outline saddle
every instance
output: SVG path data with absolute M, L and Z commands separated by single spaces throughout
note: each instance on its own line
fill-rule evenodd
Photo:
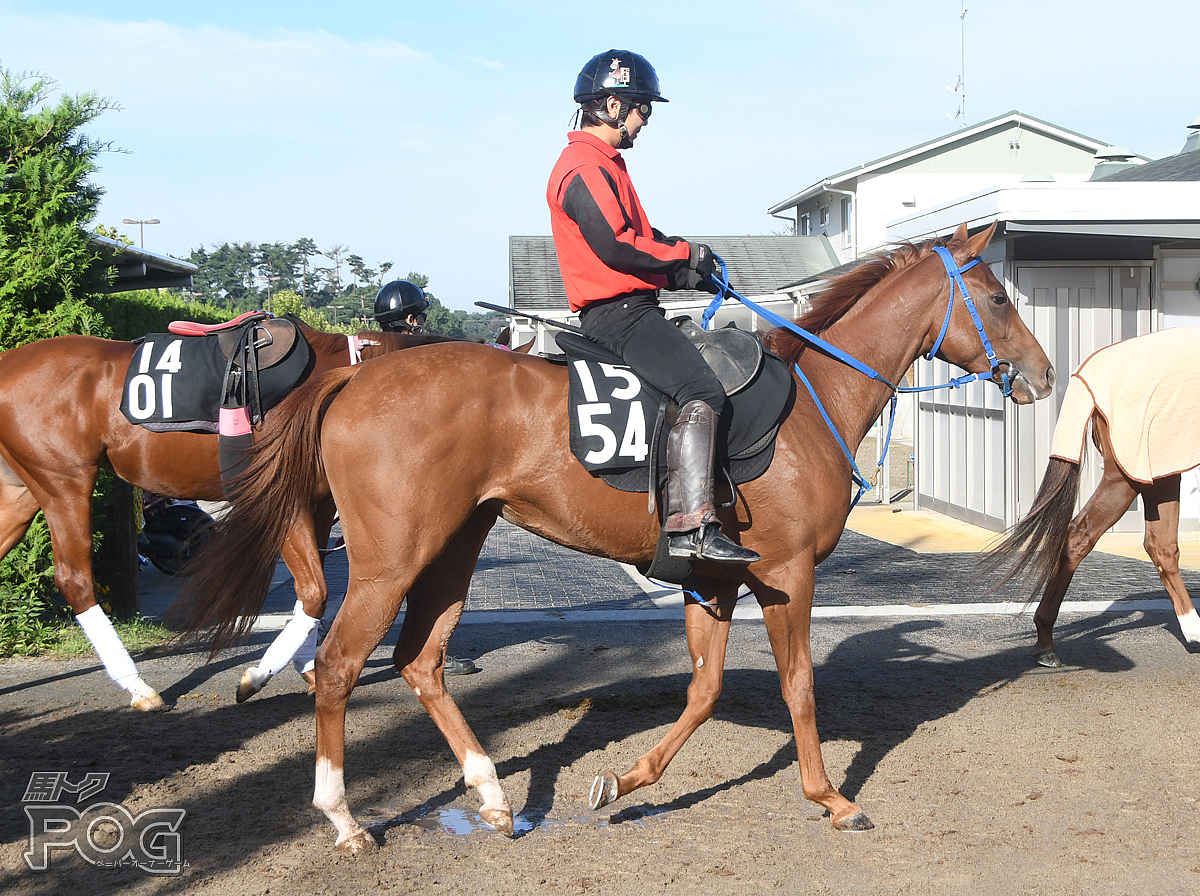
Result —
M 236 354 L 238 347 L 243 341 L 250 325 L 255 323 L 254 340 L 256 363 L 259 370 L 271 368 L 285 359 L 300 336 L 293 315 L 276 318 L 266 312 L 250 310 L 226 322 L 208 325 L 189 321 L 173 321 L 167 326 L 170 333 L 187 336 L 216 336 L 223 355 L 227 359 Z
M 239 472 L 255 425 L 304 378 L 311 366 L 312 350 L 291 314 L 277 319 L 264 312 L 248 312 L 224 324 L 206 325 L 190 322 L 172 322 L 168 333 L 150 334 L 134 341 L 140 344 L 127 369 L 121 409 L 130 422 L 156 432 L 183 431 L 219 433 L 223 482 Z

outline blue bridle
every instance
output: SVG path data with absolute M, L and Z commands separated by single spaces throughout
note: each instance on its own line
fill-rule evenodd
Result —
M 950 280 L 950 296 L 946 313 L 937 339 L 925 358 L 931 361 L 940 349 L 947 333 L 953 309 L 956 288 L 961 294 L 981 339 L 991 369 L 986 373 L 971 374 L 937 385 L 921 387 L 903 387 L 892 383 L 872 368 L 828 342 L 792 322 L 760 306 L 736 292 L 729 285 L 726 265 L 722 259 L 714 254 L 718 269 L 711 277 L 719 291 L 702 316 L 702 328 L 707 330 L 715 313 L 727 297 L 731 296 L 775 326 L 789 330 L 819 351 L 851 367 L 866 376 L 887 386 L 892 391 L 888 430 L 882 455 L 885 459 L 892 433 L 898 393 L 913 393 L 945 388 L 957 388 L 978 380 L 997 380 L 1005 398 L 1012 395 L 1009 362 L 997 358 L 980 316 L 962 278 L 963 273 L 981 262 L 977 258 L 960 267 L 946 248 L 935 247 Z M 864 492 L 874 489 L 873 480 L 866 479 L 858 468 L 854 457 L 824 407 L 811 383 L 797 363 L 793 368 L 808 391 L 850 465 L 852 479 L 860 488 L 851 505 L 855 506 Z M 884 461 L 880 460 L 875 477 Z

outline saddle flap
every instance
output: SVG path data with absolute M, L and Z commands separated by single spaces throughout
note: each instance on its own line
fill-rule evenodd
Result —
M 260 370 L 265 370 L 279 363 L 288 356 L 297 338 L 297 329 L 292 322 L 284 318 L 272 318 L 253 323 L 253 331 L 250 336 L 257 358 L 257 365 Z M 215 334 L 218 338 L 223 356 L 227 359 L 236 351 L 242 339 L 242 328 L 219 331 Z M 240 366 L 240 359 L 235 359 L 235 366 Z

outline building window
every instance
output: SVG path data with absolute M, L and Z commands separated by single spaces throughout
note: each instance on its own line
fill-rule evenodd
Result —
M 850 197 L 842 197 L 840 204 L 840 208 L 843 240 L 842 242 L 844 247 L 849 247 L 851 243 L 851 201 Z
M 800 215 L 798 229 L 799 235 L 806 236 L 810 236 L 812 228 L 811 223 L 811 214 L 806 212 Z
M 818 213 L 818 223 L 820 227 L 825 228 L 829 222 L 829 205 L 819 206 Z

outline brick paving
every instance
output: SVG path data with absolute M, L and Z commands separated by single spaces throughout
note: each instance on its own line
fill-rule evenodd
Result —
M 617 563 L 570 551 L 500 520 L 487 539 L 467 600 L 466 610 L 648 610 L 656 606 Z M 977 553 L 919 553 L 847 530 L 834 554 L 818 568 L 814 606 L 980 603 L 1022 599 L 1012 588 L 988 594 L 989 581 L 979 572 Z M 1094 551 L 1082 564 L 1068 594 L 1069 601 L 1162 599 L 1167 596 L 1151 563 Z M 335 552 L 325 563 L 333 609 L 345 593 L 348 571 L 344 552 Z M 296 599 L 289 579 L 272 590 L 264 613 L 289 613 Z M 1200 572 L 1184 571 L 1183 580 L 1193 594 L 1200 595 Z

